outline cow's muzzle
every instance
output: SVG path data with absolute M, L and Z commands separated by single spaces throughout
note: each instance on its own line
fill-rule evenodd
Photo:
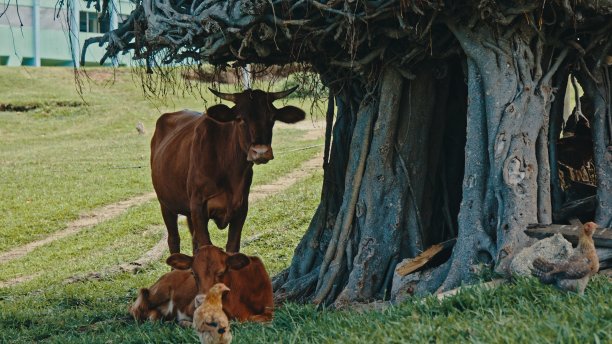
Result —
M 247 157 L 247 161 L 251 161 L 257 164 L 264 164 L 273 159 L 274 159 L 272 147 L 268 145 L 251 145 L 248 152 Z

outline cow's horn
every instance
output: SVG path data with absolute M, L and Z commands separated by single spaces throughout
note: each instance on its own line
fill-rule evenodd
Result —
M 230 101 L 235 103 L 236 101 L 236 96 L 235 94 L 227 93 L 223 93 L 215 90 L 211 88 L 208 89 L 215 95 L 220 98 L 224 100 Z
M 289 89 L 282 91 L 269 93 L 269 97 L 273 100 L 277 100 L 283 98 L 287 96 L 296 90 L 299 86 L 300 85 L 297 85 Z

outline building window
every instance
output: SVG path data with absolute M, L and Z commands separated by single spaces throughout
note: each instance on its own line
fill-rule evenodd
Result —
M 80 23 L 79 21 L 80 28 L 80 32 L 101 33 L 105 33 L 109 31 L 109 24 L 108 20 L 99 21 L 97 13 L 81 11 L 80 14 Z

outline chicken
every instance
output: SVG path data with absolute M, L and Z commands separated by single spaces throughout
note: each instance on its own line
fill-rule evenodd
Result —
M 551 263 L 541 258 L 536 258 L 533 263 L 532 274 L 540 279 L 543 284 L 553 284 L 558 288 L 563 290 L 576 292 L 582 295 L 586 287 L 591 276 L 599 270 L 599 261 L 592 236 L 597 226 L 594 222 L 589 222 L 583 225 L 579 238 L 578 244 L 573 254 L 567 261 L 558 263 Z
M 138 122 L 136 125 L 136 129 L 139 135 L 144 135 L 146 132 L 144 126 L 145 125 L 141 122 Z
M 232 336 L 230 332 L 229 319 L 223 310 L 222 299 L 223 293 L 230 290 L 225 284 L 221 283 L 214 284 L 206 295 L 197 295 L 195 302 L 197 307 L 194 314 L 193 321 L 193 326 L 200 339 L 202 344 L 229 344 L 232 340 Z

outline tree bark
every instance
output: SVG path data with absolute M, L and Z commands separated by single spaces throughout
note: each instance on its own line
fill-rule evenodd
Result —
M 395 265 L 403 258 L 416 256 L 426 247 L 453 237 L 458 208 L 448 204 L 451 200 L 459 204 L 460 188 L 448 186 L 463 176 L 463 144 L 465 137 L 465 85 L 460 63 L 443 61 L 436 64 L 424 64 L 410 80 L 403 77 L 408 74 L 391 67 L 384 69 L 380 83 L 362 87 L 363 92 L 339 95 L 338 103 L 360 104 L 353 118 L 355 124 L 351 132 L 338 130 L 348 121 L 339 106 L 334 130 L 329 169 L 326 169 L 321 203 L 307 232 L 295 252 L 293 263 L 287 271 L 276 278 L 274 284 L 278 301 L 290 299 L 300 301 L 310 300 L 318 304 L 332 304 L 339 307 L 351 302 L 388 298 Z M 338 165 L 332 166 L 340 161 L 346 161 L 343 176 L 338 175 Z M 451 96 L 450 87 L 456 87 L 457 97 Z M 342 144 L 349 150 L 341 151 L 337 144 Z M 439 214 L 444 212 L 446 216 L 441 223 Z M 442 233 L 437 226 L 448 229 Z M 361 98 L 357 94 L 368 94 Z
M 557 144 L 561 133 L 566 104 L 565 103 L 565 96 L 568 82 L 569 72 L 563 71 L 556 74 L 553 82 L 557 91 L 555 95 L 555 99 L 552 104 L 550 110 L 549 135 L 548 140 L 550 165 L 551 183 L 551 204 L 553 214 L 560 210 L 564 202 L 564 197 L 559 175 Z
M 463 198 L 459 215 L 459 230 L 458 239 L 449 264 L 438 268 L 449 273 L 435 273 L 419 285 L 419 292 L 443 291 L 457 287 L 461 283 L 470 280 L 477 264 L 495 262 L 498 272 L 505 272 L 508 264 L 512 258 L 529 240 L 524 231 L 529 223 L 551 222 L 549 161 L 547 143 L 550 102 L 552 95 L 550 76 L 560 64 L 553 64 L 545 76 L 537 62 L 543 53 L 537 33 L 520 27 L 513 36 L 506 37 L 495 35 L 495 27 L 479 26 L 473 29 L 449 21 L 449 26 L 461 44 L 467 57 L 468 67 L 468 112 L 467 141 L 465 155 L 466 166 L 463 187 Z M 562 59 L 566 56 L 563 52 L 556 59 Z
M 362 86 L 362 93 L 368 93 L 369 97 L 343 98 L 345 103 L 359 105 L 354 117 L 355 125 L 347 138 L 334 137 L 334 144 L 341 140 L 350 141 L 350 149 L 345 152 L 343 175 L 332 178 L 344 186 L 335 189 L 334 212 L 320 207 L 306 236 L 296 251 L 294 265 L 305 257 L 315 257 L 307 269 L 295 270 L 294 266 L 279 280 L 277 292 L 284 297 L 299 283 L 302 289 L 307 279 L 310 290 L 299 295 L 318 304 L 341 306 L 347 303 L 387 297 L 394 267 L 402 258 L 413 257 L 431 245 L 457 235 L 457 240 L 450 259 L 433 270 L 423 273 L 415 293 L 441 292 L 470 281 L 481 264 L 495 266 L 497 272 L 506 273 L 511 258 L 532 240 L 524 232 L 531 223 L 552 224 L 553 202 L 557 209 L 562 202 L 558 181 L 555 142 L 559 134 L 563 107 L 563 91 L 553 104 L 555 90 L 566 85 L 568 49 L 545 44 L 544 37 L 527 21 L 517 21 L 502 34 L 494 24 L 461 23 L 447 18 L 447 25 L 465 52 L 467 87 L 467 111 L 464 136 L 465 150 L 447 145 L 456 132 L 457 121 L 450 115 L 457 106 L 451 102 L 457 76 L 439 77 L 440 65 L 422 63 L 416 73 L 385 68 L 379 86 Z M 598 189 L 598 220 L 608 226 L 611 218 L 610 161 L 609 88 L 593 82 L 584 88 L 592 95 L 596 110 L 595 131 L 598 176 L 603 180 Z M 458 176 L 463 178 L 462 190 L 454 192 L 447 186 Z M 308 245 L 319 248 L 315 255 L 306 253 Z M 459 155 L 462 159 L 459 171 L 453 170 Z M 323 204 L 333 197 L 324 191 Z M 323 190 L 332 190 L 326 181 Z
M 595 167 L 597 178 L 597 205 L 595 218 L 595 222 L 602 227 L 610 227 L 612 224 L 612 118 L 610 107 L 612 95 L 612 87 L 610 86 L 611 74 L 608 66 L 603 66 L 598 68 L 593 69 L 592 75 L 588 75 L 587 71 L 581 70 L 578 74 L 579 80 L 584 90 L 585 94 L 591 101 L 593 105 L 593 120 L 591 124 L 591 129 L 593 138 Z

